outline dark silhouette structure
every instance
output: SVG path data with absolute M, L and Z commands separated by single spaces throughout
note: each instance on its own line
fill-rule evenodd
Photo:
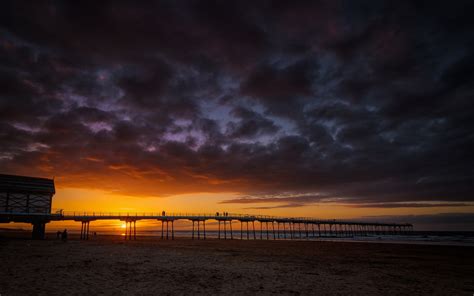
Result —
M 52 198 L 55 193 L 54 179 L 39 178 L 22 176 L 0 174 L 0 214 L 0 223 L 19 222 L 31 223 L 33 226 L 33 238 L 40 239 L 44 238 L 45 230 L 45 224 L 50 221 L 49 217 L 51 213 Z
M 413 225 L 408 223 L 380 223 L 337 220 L 328 220 L 300 217 L 282 217 L 255 215 L 228 214 L 228 212 L 211 214 L 185 214 L 160 212 L 162 213 L 130 213 L 66 212 L 51 213 L 51 202 L 55 191 L 54 180 L 48 179 L 7 175 L 0 175 L 0 223 L 19 222 L 31 223 L 33 227 L 33 239 L 43 239 L 45 234 L 45 224 L 51 221 L 63 221 L 67 220 L 81 222 L 81 230 L 80 239 L 89 240 L 90 222 L 98 220 L 119 220 L 125 222 L 126 227 L 124 236 L 126 240 L 136 239 L 136 222 L 140 220 L 158 220 L 161 224 L 161 239 L 174 239 L 174 221 L 179 220 L 192 220 L 192 238 L 206 239 L 206 221 L 218 221 L 218 239 L 234 239 L 236 232 L 232 227 L 234 222 L 240 223 L 240 239 L 249 238 L 257 239 L 257 230 L 255 226 L 255 222 L 260 225 L 259 239 L 298 239 L 316 237 L 346 237 L 391 234 L 389 235 L 407 234 L 413 231 Z

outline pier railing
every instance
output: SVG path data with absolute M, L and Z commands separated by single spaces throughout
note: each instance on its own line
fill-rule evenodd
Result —
M 355 223 L 360 224 L 399 225 L 411 225 L 410 223 L 406 223 L 382 221 L 360 221 L 348 219 L 322 219 L 314 217 L 293 217 L 281 216 L 227 213 L 225 215 L 222 213 L 206 213 L 184 212 L 124 212 L 83 211 L 70 211 L 56 210 L 51 213 L 32 213 L 0 212 L 0 216 L 8 216 L 39 217 L 46 216 L 52 218 L 52 220 L 85 219 L 99 220 L 100 219 L 128 219 L 171 219 L 201 219 L 232 220 L 275 220 L 284 220 L 288 222 L 296 221 L 301 222 L 315 223 L 336 224 L 346 223 L 351 224 Z
M 97 217 L 113 216 L 122 217 L 201 217 L 205 218 L 224 217 L 247 218 L 260 218 L 264 219 L 277 218 L 282 218 L 280 217 L 265 215 L 238 214 L 234 213 L 229 213 L 225 216 L 221 213 L 218 214 L 214 213 L 176 212 L 165 212 L 163 215 L 163 212 L 106 212 L 84 211 L 63 211 L 60 213 L 64 216 L 73 216 L 78 217 L 82 216 Z
M 93 219 L 96 218 L 114 217 L 119 218 L 162 219 L 194 219 L 192 218 L 201 219 L 230 219 L 237 220 L 241 219 L 262 220 L 285 220 L 289 222 L 293 221 L 301 221 L 325 223 L 327 224 L 334 223 L 351 223 L 374 224 L 388 224 L 399 225 L 410 224 L 408 223 L 404 223 L 369 221 L 359 221 L 348 219 L 322 219 L 314 217 L 291 217 L 285 216 L 263 215 L 232 213 L 226 213 L 226 216 L 222 213 L 207 213 L 185 212 L 137 212 L 139 211 L 131 212 L 82 211 L 56 211 L 55 215 L 58 215 L 62 217 L 89 218 Z
M 365 221 L 356 221 L 329 219 L 322 219 L 306 217 L 286 217 L 231 213 L 199 213 L 177 212 L 122 212 L 68 211 L 58 210 L 51 213 L 40 214 L 26 213 L 0 212 L 0 222 L 21 222 L 32 223 L 35 230 L 40 231 L 43 238 L 45 224 L 54 221 L 61 221 L 70 220 L 81 222 L 81 239 L 88 239 L 90 223 L 97 220 L 120 220 L 125 222 L 125 239 L 136 239 L 136 222 L 142 220 L 156 220 L 161 221 L 161 238 L 174 239 L 174 222 L 178 220 L 192 220 L 192 238 L 195 238 L 195 227 L 197 223 L 197 238 L 200 239 L 200 225 L 202 228 L 205 240 L 206 236 L 206 221 L 217 220 L 219 238 L 221 238 L 221 223 L 223 227 L 224 240 L 227 236 L 227 227 L 230 232 L 230 238 L 233 238 L 232 224 L 236 221 L 240 222 L 240 235 L 243 240 L 244 226 L 247 239 L 251 236 L 255 239 L 258 231 L 255 226 L 256 221 L 260 226 L 260 237 L 263 238 L 264 229 L 269 240 L 271 231 L 274 239 L 279 239 L 282 231 L 284 239 L 288 229 L 289 239 L 304 237 L 309 238 L 310 231 L 314 237 L 317 232 L 319 237 L 337 235 L 348 236 L 376 234 L 402 234 L 413 230 L 413 225 L 406 223 L 381 223 Z M 168 231 L 171 224 L 171 232 Z M 165 233 L 165 224 L 166 226 L 166 237 Z

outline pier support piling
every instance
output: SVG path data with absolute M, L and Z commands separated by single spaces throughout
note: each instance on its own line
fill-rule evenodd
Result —
M 33 227 L 32 232 L 32 238 L 40 240 L 45 238 L 45 224 L 47 223 L 41 222 L 36 222 L 32 223 Z
M 203 220 L 203 239 L 206 240 L 206 231 L 205 220 Z

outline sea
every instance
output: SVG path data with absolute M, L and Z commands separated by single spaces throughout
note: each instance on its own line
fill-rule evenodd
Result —
M 249 231 L 248 238 L 246 230 L 241 234 L 240 229 L 232 232 L 232 237 L 228 230 L 226 234 L 221 230 L 220 239 L 267 240 L 284 240 L 307 241 L 333 241 L 356 242 L 379 243 L 425 244 L 434 245 L 447 245 L 474 246 L 474 232 L 464 231 L 415 231 L 402 235 L 360 235 L 348 236 L 322 235 L 320 238 L 317 234 L 314 236 L 310 233 L 307 238 L 303 232 L 300 237 L 297 231 L 292 239 L 289 233 L 276 233 L 274 238 L 272 231 L 268 232 L 268 238 L 266 232 L 261 233 L 257 230 L 254 237 L 253 231 Z M 143 236 L 161 238 L 161 230 L 137 230 L 136 236 Z M 174 233 L 175 238 L 192 238 L 192 231 L 182 230 L 175 230 Z M 215 239 L 219 238 L 219 232 L 215 230 L 206 230 L 206 238 Z M 111 231 L 106 231 L 99 233 L 96 232 L 96 235 L 115 235 L 118 233 Z M 204 234 L 201 229 L 200 238 L 204 239 Z M 199 237 L 196 231 L 193 238 L 197 239 Z M 168 238 L 171 239 L 171 229 L 168 234 Z M 163 234 L 166 239 L 166 229 Z M 124 232 L 119 234 L 124 236 Z
M 213 239 L 222 238 L 220 239 L 268 240 L 321 241 L 332 241 L 364 243 L 385 243 L 408 244 L 446 245 L 469 246 L 474 247 L 474 231 L 413 231 L 406 234 L 388 235 L 377 235 L 373 234 L 365 235 L 337 236 L 322 232 L 320 237 L 316 231 L 314 237 L 310 231 L 307 238 L 304 231 L 300 233 L 296 230 L 293 237 L 290 236 L 289 232 L 275 231 L 275 237 L 270 229 L 267 236 L 267 231 L 260 232 L 260 229 L 256 229 L 255 234 L 250 228 L 247 236 L 246 228 L 241 234 L 240 228 L 233 230 L 232 236 L 228 228 L 226 233 L 215 230 L 206 230 L 206 238 Z M 125 237 L 124 229 L 116 228 L 114 229 L 108 228 L 90 227 L 90 238 L 100 238 L 100 236 L 120 235 Z M 137 227 L 136 235 L 151 238 L 161 239 L 161 227 L 153 229 L 148 228 L 144 229 Z M 8 233 L 23 233 L 25 237 L 29 237 L 32 228 L 21 227 L 17 228 L 4 228 L 0 227 L 0 237 L 8 236 Z M 174 238 L 192 238 L 193 234 L 191 230 L 175 229 L 174 234 Z M 77 235 L 80 233 L 80 228 L 72 227 L 67 229 L 70 234 Z M 47 230 L 47 238 L 56 237 L 56 229 Z M 199 234 L 200 239 L 204 239 L 204 233 L 202 229 Z M 171 228 L 169 229 L 168 238 L 172 238 Z M 198 239 L 197 229 L 194 234 L 194 238 Z M 166 227 L 162 236 L 166 239 Z

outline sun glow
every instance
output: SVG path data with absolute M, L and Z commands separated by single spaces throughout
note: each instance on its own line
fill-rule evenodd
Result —
M 121 226 L 122 229 L 125 229 L 126 228 L 126 224 L 124 223 L 122 223 Z

